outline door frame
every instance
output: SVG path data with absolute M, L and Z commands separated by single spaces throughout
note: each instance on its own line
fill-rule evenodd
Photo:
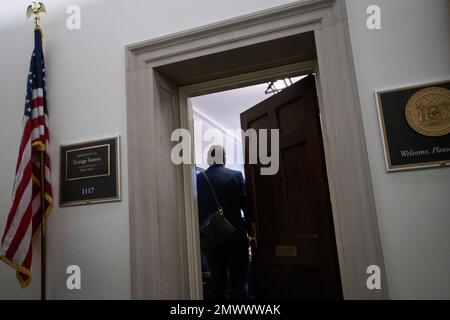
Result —
M 314 68 L 317 76 L 323 138 L 343 294 L 345 299 L 388 299 L 388 290 L 371 177 L 350 39 L 345 0 L 308 0 L 296 2 L 179 33 L 127 46 L 126 51 L 127 118 L 131 277 L 132 298 L 161 298 L 157 293 L 159 282 L 158 275 L 155 271 L 149 273 L 148 267 L 164 268 L 153 250 L 161 239 L 148 234 L 149 228 L 157 233 L 156 220 L 152 220 L 155 213 L 154 201 L 158 201 L 158 193 L 154 185 L 155 169 L 148 170 L 158 146 L 147 141 L 153 133 L 152 113 L 158 103 L 156 98 L 158 82 L 155 72 L 157 67 L 202 56 L 312 31 L 315 37 L 317 60 Z M 185 232 L 180 233 L 181 243 L 187 244 L 176 253 L 186 257 L 188 291 L 181 288 L 178 296 L 190 299 L 202 299 L 199 246 L 193 171 L 191 165 L 183 165 L 183 184 L 179 190 L 184 196 L 184 212 L 179 214 L 184 217 Z M 229 78 L 227 83 L 222 79 L 180 88 L 172 105 L 180 109 L 180 126 L 189 129 L 190 109 L 187 103 L 189 96 L 211 92 L 241 83 L 251 83 L 257 73 L 260 77 L 268 70 Z M 370 265 L 378 265 L 381 270 L 381 290 L 369 290 L 366 285 L 368 275 L 366 271 Z M 292 65 L 284 67 L 287 75 Z M 185 264 L 180 264 L 180 272 L 186 272 L 182 268 Z M 302 65 L 305 71 L 308 63 Z M 149 190 L 141 186 L 150 186 Z

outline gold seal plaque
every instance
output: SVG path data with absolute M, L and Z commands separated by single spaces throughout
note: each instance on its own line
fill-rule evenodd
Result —
M 417 132 L 423 135 L 431 137 L 438 137 L 446 135 L 450 133 L 450 90 L 439 87 L 431 87 L 419 91 L 411 97 L 406 106 L 405 113 L 408 124 Z

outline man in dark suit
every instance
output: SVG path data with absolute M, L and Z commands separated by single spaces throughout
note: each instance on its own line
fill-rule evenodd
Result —
M 252 219 L 248 215 L 246 208 L 246 198 L 244 178 L 241 172 L 228 169 L 224 167 L 226 159 L 224 150 L 222 146 L 212 146 L 208 153 L 208 160 L 209 168 L 205 171 L 213 187 L 218 199 L 219 203 L 223 207 L 224 215 L 234 226 L 237 230 L 235 236 L 226 243 L 206 256 L 208 264 L 212 277 L 214 294 L 216 299 L 227 299 L 227 270 L 229 274 L 231 282 L 231 299 L 246 299 L 248 294 L 249 254 L 248 250 L 249 246 L 247 231 L 252 223 Z M 197 176 L 198 205 L 200 225 L 211 214 L 218 209 L 212 193 L 204 175 L 200 172 Z M 244 218 L 241 213 L 241 209 L 244 214 Z

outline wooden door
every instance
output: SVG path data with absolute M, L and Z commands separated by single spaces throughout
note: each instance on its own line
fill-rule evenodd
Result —
M 246 164 L 245 168 L 249 198 L 249 208 L 255 216 L 257 231 L 257 247 L 254 251 L 255 290 L 257 298 L 306 299 L 341 299 L 342 295 L 328 184 L 326 175 L 316 90 L 314 76 L 311 75 L 298 82 L 241 114 L 241 124 L 243 129 L 279 129 L 279 172 L 275 175 L 260 175 L 261 164 Z M 248 155 L 248 143 L 246 143 L 246 154 Z

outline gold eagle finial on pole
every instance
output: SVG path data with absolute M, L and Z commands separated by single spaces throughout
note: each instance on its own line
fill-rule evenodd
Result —
M 33 2 L 32 4 L 28 6 L 26 13 L 27 18 L 29 18 L 34 15 L 34 19 L 35 29 L 39 29 L 40 27 L 40 14 L 45 13 L 46 11 L 45 5 L 41 2 Z

